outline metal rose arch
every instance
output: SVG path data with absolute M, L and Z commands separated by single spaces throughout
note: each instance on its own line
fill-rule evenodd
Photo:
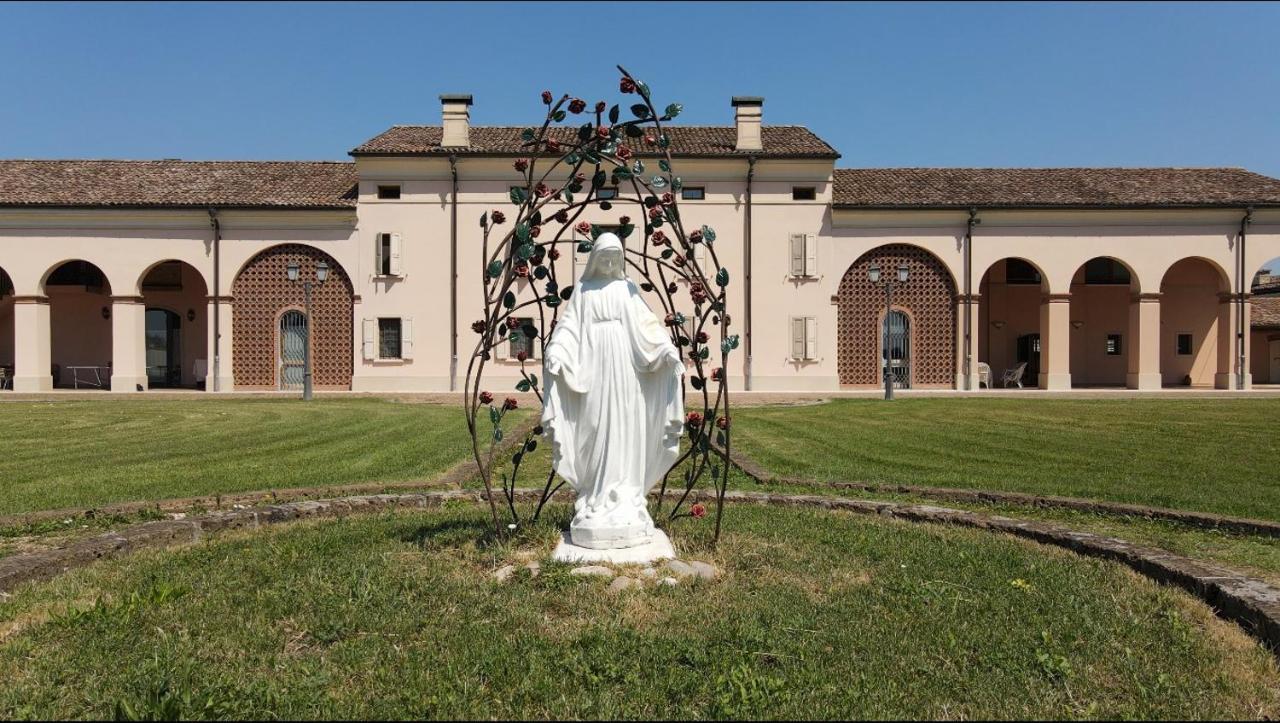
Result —
M 507 512 L 500 514 L 494 479 L 495 458 L 503 438 L 503 417 L 517 405 L 513 398 L 495 402 L 495 395 L 484 389 L 484 375 L 493 351 L 504 342 L 529 340 L 545 349 L 562 303 L 572 295 L 574 279 L 558 266 L 564 251 L 589 252 L 596 237 L 610 229 L 624 240 L 626 262 L 644 292 L 660 304 L 671 339 L 693 366 L 686 374 L 685 405 L 701 410 L 687 412 L 681 453 L 662 479 L 652 513 L 659 522 L 669 486 L 680 492 L 664 521 L 706 515 L 705 507 L 696 503 L 685 510 L 692 491 L 703 483 L 713 485 L 716 499 L 714 540 L 720 535 L 728 473 L 730 430 L 727 360 L 740 341 L 731 331 L 725 303 L 731 276 L 716 254 L 716 232 L 706 225 L 695 226 L 682 217 L 678 201 L 683 183 L 675 168 L 664 124 L 678 116 L 683 106 L 672 102 L 659 113 L 648 86 L 620 67 L 620 92 L 637 97 L 624 121 L 621 106 L 598 101 L 591 110 L 581 98 L 542 92 L 546 113 L 540 127 L 522 130 L 522 146 L 528 154 L 513 162 L 525 185 L 510 189 L 512 210 L 495 209 L 483 214 L 483 317 L 471 326 L 479 337 L 468 364 L 464 404 L 474 457 L 485 488 L 496 534 L 519 525 L 522 519 L 516 503 L 517 478 L 523 456 L 536 448 L 542 429 L 535 426 L 512 457 L 511 471 L 500 482 Z M 538 375 L 526 369 L 527 357 L 521 356 L 517 390 L 542 396 Z M 564 484 L 552 470 L 529 519 L 536 520 L 546 504 Z M 616 227 L 578 220 L 590 209 L 620 210 Z M 608 184 L 618 189 L 615 197 L 601 198 L 598 192 Z M 535 318 L 524 325 L 517 318 Z

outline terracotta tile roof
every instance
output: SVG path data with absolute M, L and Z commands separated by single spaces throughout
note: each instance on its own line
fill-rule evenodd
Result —
M 1074 207 L 1134 207 L 1280 205 L 1280 180 L 1236 168 L 1048 168 L 1044 169 L 992 168 L 901 168 L 893 169 L 835 169 L 834 200 L 835 207 L 915 208 Z
M 1270 294 L 1266 295 L 1256 296 L 1251 297 L 1250 314 L 1252 328 L 1273 329 L 1280 329 L 1280 294 Z
M 140 161 L 102 160 L 0 160 L 0 206 L 105 207 L 205 207 L 212 206 L 266 208 L 355 208 L 357 174 L 353 162 L 182 161 L 178 160 Z
M 803 126 L 767 126 L 762 126 L 762 152 L 735 151 L 736 129 L 732 126 L 670 126 L 665 129 L 672 143 L 673 154 L 685 156 L 720 156 L 745 157 L 753 153 L 762 158 L 839 158 L 836 150 Z M 470 131 L 471 146 L 467 148 L 447 148 L 440 145 L 443 129 L 439 126 L 395 126 L 352 150 L 351 155 L 445 155 L 455 153 L 461 155 L 521 155 L 525 153 L 520 136 L 523 126 L 471 126 Z M 576 127 L 555 126 L 551 129 L 554 137 L 565 142 L 576 142 Z

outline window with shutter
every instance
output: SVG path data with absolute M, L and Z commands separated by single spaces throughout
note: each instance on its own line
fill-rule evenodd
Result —
M 401 320 L 397 318 L 378 318 L 378 359 L 401 359 Z
M 817 330 L 815 317 L 805 317 L 805 359 L 810 360 L 815 360 L 818 358 L 817 347 Z
M 370 361 L 376 359 L 375 348 L 376 321 L 372 319 L 364 319 L 362 326 L 362 355 L 364 360 Z
M 384 252 L 387 234 L 381 233 L 375 234 L 375 251 L 374 274 L 378 276 L 385 274 L 384 267 L 385 260 L 387 256 Z
M 792 359 L 804 359 L 806 343 L 805 345 L 805 320 L 801 317 L 792 317 L 791 322 L 792 346 Z
M 790 235 L 790 275 L 794 277 L 799 277 L 804 275 L 805 271 L 804 265 L 805 261 L 805 235 L 794 233 Z
M 804 265 L 804 275 L 810 277 L 818 277 L 817 260 L 817 237 L 813 234 L 806 234 L 804 237 L 804 248 L 805 252 Z

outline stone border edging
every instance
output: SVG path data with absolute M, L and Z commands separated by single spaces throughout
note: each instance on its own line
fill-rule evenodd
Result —
M 945 524 L 1004 533 L 1123 564 L 1156 582 L 1178 586 L 1211 606 L 1219 616 L 1235 622 L 1280 656 L 1280 588 L 1233 570 L 1159 549 L 1135 545 L 1122 539 L 1073 530 L 1053 523 L 1023 520 L 935 506 L 815 495 L 785 495 L 730 490 L 725 496 L 727 502 L 815 507 L 917 522 Z M 453 501 L 484 502 L 483 492 L 451 490 L 399 495 L 389 494 L 348 497 L 329 500 L 309 500 L 242 510 L 218 512 L 181 520 L 142 523 L 82 540 L 60 548 L 0 558 L 0 592 L 6 592 L 25 582 L 43 580 L 101 559 L 119 557 L 140 549 L 167 547 L 199 540 L 210 533 L 238 529 L 251 529 L 298 520 L 404 508 L 431 508 Z M 542 490 L 527 488 L 515 490 L 520 502 L 537 498 Z M 690 498 L 713 501 L 715 492 L 698 491 Z
M 1280 522 L 1227 516 L 1216 514 L 1058 496 L 1045 496 L 1026 493 L 982 490 L 967 488 L 953 488 L 846 481 L 823 481 L 775 475 L 754 460 L 735 450 L 730 457 L 730 463 L 758 483 L 797 486 L 824 486 L 841 489 L 908 494 L 929 498 L 958 502 L 999 503 L 1032 507 L 1057 508 L 1101 514 L 1139 517 L 1180 523 L 1196 527 L 1209 528 L 1262 536 L 1280 538 Z

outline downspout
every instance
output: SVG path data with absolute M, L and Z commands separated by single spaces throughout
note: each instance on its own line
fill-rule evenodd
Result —
M 1253 207 L 1246 207 L 1245 213 L 1241 221 L 1239 232 L 1238 265 L 1238 292 L 1236 301 L 1237 311 L 1237 390 L 1243 390 L 1245 386 L 1246 365 L 1246 342 L 1248 331 L 1245 327 L 1246 322 L 1245 299 L 1247 279 L 1246 252 L 1247 227 L 1252 223 Z
M 978 212 L 976 208 L 970 207 L 964 244 L 964 309 L 963 330 L 964 360 L 963 367 L 964 383 L 963 388 L 967 391 L 972 390 L 972 376 L 971 371 L 973 367 L 972 352 L 972 316 L 971 312 L 972 298 L 972 247 L 973 229 L 980 221 L 977 217 Z
M 746 177 L 744 233 L 744 278 L 745 344 L 746 366 L 744 380 L 746 392 L 753 389 L 752 369 L 753 364 L 752 347 L 752 189 L 756 159 L 756 155 L 748 155 L 748 172 Z
M 213 233 L 213 315 L 212 319 L 213 329 L 212 369 L 214 393 L 220 391 L 219 385 L 220 375 L 220 308 L 221 304 L 220 295 L 220 248 L 221 234 L 217 208 L 209 207 L 208 212 Z M 206 381 L 206 390 L 208 385 Z
M 451 303 L 450 324 L 451 359 L 450 364 L 450 392 L 457 390 L 458 346 L 457 315 L 458 317 L 457 260 L 458 256 L 457 235 L 458 191 L 459 187 L 456 154 L 450 154 L 449 161 L 452 180 L 451 205 L 450 249 L 450 299 Z

